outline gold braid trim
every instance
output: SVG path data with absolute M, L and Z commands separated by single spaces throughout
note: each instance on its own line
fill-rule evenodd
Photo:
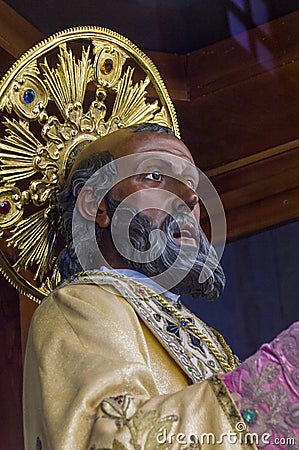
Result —
M 244 450 L 257 450 L 256 444 L 252 442 L 254 436 L 251 437 L 250 433 L 247 430 L 246 425 L 240 413 L 232 399 L 228 390 L 224 382 L 219 375 L 214 375 L 207 380 L 228 420 L 236 437 Z

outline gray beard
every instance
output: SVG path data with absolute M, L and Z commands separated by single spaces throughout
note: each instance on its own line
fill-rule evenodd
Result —
M 219 297 L 225 287 L 225 276 L 215 251 L 211 246 L 204 233 L 190 214 L 182 213 L 176 213 L 172 216 L 168 215 L 162 225 L 158 228 L 148 216 L 142 212 L 136 213 L 135 209 L 126 205 L 120 207 L 116 210 L 120 203 L 114 199 L 109 194 L 105 197 L 108 214 L 113 222 L 113 231 L 117 236 L 118 247 L 124 258 L 133 269 L 151 278 L 155 281 L 155 277 L 159 276 L 159 284 L 166 289 L 169 282 L 174 286 L 170 289 L 174 294 L 198 296 L 214 299 Z M 185 224 L 192 225 L 197 232 L 198 245 L 194 247 L 186 245 L 179 247 L 174 240 L 174 232 L 178 227 L 183 228 Z M 146 262 L 142 262 L 142 257 L 138 259 L 139 252 L 147 251 L 150 255 Z M 163 233 L 157 233 L 154 240 L 150 238 L 150 233 L 158 229 Z M 130 243 L 126 237 L 128 223 L 130 223 L 129 230 Z M 163 284 L 163 273 L 170 268 L 166 276 Z M 190 269 L 190 261 L 193 261 Z M 160 250 L 165 246 L 164 251 Z M 182 280 L 177 283 L 177 279 Z

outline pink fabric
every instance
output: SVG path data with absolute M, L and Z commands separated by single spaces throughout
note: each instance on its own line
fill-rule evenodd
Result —
M 299 449 L 299 322 L 294 324 L 288 329 L 284 331 L 275 339 L 271 343 L 263 345 L 258 352 L 246 360 L 237 368 L 223 377 L 225 383 L 242 414 L 246 411 L 254 416 L 253 421 L 246 422 L 248 433 L 258 433 L 258 448 L 281 450 Z

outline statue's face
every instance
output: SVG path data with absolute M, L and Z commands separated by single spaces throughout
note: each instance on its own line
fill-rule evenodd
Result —
M 96 206 L 91 190 L 82 189 L 78 198 L 78 207 L 81 215 L 88 220 L 94 220 L 102 230 L 102 236 L 99 242 L 100 253 L 112 268 L 133 268 L 152 278 L 164 287 L 178 293 L 189 293 L 207 296 L 211 298 L 219 295 L 223 288 L 224 276 L 213 252 L 211 257 L 207 258 L 210 248 L 209 243 L 199 227 L 200 212 L 196 190 L 199 182 L 199 174 L 189 151 L 182 141 L 171 135 L 147 131 L 134 133 L 128 130 L 121 130 L 95 142 L 80 155 L 80 159 L 87 158 L 92 154 L 107 150 L 113 157 L 116 168 L 117 178 L 105 198 Z M 199 281 L 201 273 L 207 274 L 204 281 Z
M 199 225 L 200 211 L 196 191 L 199 180 L 199 176 L 191 155 L 184 143 L 175 137 L 164 133 L 142 132 L 133 134 L 132 138 L 125 142 L 124 146 L 111 152 L 116 160 L 118 176 L 121 180 L 111 189 L 110 194 L 113 199 L 120 202 L 124 201 L 131 206 L 147 215 L 157 227 L 161 226 L 168 214 L 178 211 L 191 213 Z M 186 227 L 183 233 L 176 232 L 175 240 L 177 244 L 196 245 L 193 227 Z M 124 163 L 120 156 L 135 155 Z M 133 173 L 137 175 L 125 177 L 126 173 Z

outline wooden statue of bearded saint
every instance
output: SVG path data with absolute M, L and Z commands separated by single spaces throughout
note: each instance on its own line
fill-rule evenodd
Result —
M 109 449 L 232 449 L 277 448 L 295 448 L 299 422 L 298 373 L 299 328 L 296 324 L 239 366 L 221 335 L 193 315 L 180 301 L 180 295 L 189 294 L 215 298 L 221 293 L 224 286 L 224 275 L 216 256 L 199 226 L 198 172 L 188 149 L 168 128 L 153 124 L 142 124 L 120 130 L 95 141 L 83 150 L 73 165 L 66 187 L 59 197 L 59 206 L 63 221 L 63 231 L 67 245 L 58 257 L 57 266 L 64 280 L 39 307 L 32 321 L 26 356 L 24 405 L 26 449 L 84 450 Z

